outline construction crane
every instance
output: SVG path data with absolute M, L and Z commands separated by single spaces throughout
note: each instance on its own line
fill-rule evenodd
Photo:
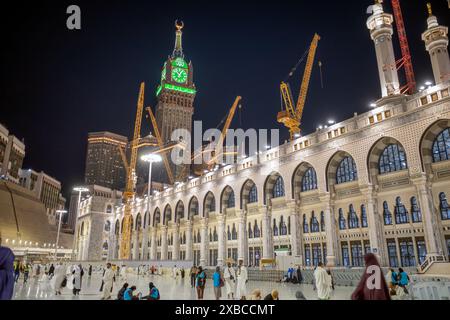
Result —
M 295 107 L 293 97 L 288 83 L 283 81 L 280 86 L 281 93 L 285 108 L 286 109 L 278 113 L 277 117 L 277 121 L 285 126 L 289 129 L 291 141 L 292 140 L 301 134 L 301 123 L 307 95 L 314 62 L 315 56 L 320 38 L 319 34 L 315 34 L 311 43 L 309 50 L 303 78 L 297 103 Z M 293 72 L 289 75 L 292 76 Z
M 136 175 L 137 154 L 138 150 L 137 146 L 139 141 L 142 121 L 144 98 L 145 83 L 141 83 L 140 88 L 134 129 L 134 133 L 131 148 L 131 155 L 129 164 L 127 167 L 127 178 L 125 190 L 123 194 L 124 211 L 123 226 L 123 230 L 120 249 L 120 259 L 125 260 L 130 259 L 131 249 L 132 214 L 132 201 L 135 195 Z
M 392 0 L 392 6 L 396 24 L 400 45 L 402 56 L 402 58 L 396 62 L 397 65 L 397 69 L 404 68 L 406 79 L 407 84 L 400 89 L 401 93 L 407 93 L 411 95 L 416 92 L 416 84 L 414 72 L 411 57 L 408 41 L 401 8 L 400 4 L 400 0 Z
M 209 168 L 210 168 L 218 163 L 218 159 L 224 154 L 223 149 L 223 143 L 227 134 L 229 128 L 234 117 L 235 113 L 240 101 L 242 100 L 242 96 L 237 96 L 230 110 L 219 138 L 216 145 L 216 151 L 213 157 L 207 163 Z
M 156 119 L 152 111 L 151 107 L 147 107 L 146 109 L 148 113 L 157 139 L 158 145 L 161 151 L 164 147 L 164 144 L 161 136 L 159 130 Z M 166 153 L 162 153 L 163 162 L 166 169 L 169 181 L 169 185 L 174 183 L 174 178 L 173 173 L 168 160 Z
M 217 143 L 218 144 L 214 144 L 219 147 L 217 150 L 208 162 L 204 164 L 209 171 L 213 166 L 217 164 L 219 157 L 224 154 L 223 151 L 223 142 L 227 134 L 229 128 L 236 112 L 236 110 L 239 105 L 239 102 L 243 99 L 239 95 L 235 100 L 229 112 L 220 136 Z M 195 159 L 199 157 L 203 157 L 204 151 L 202 146 L 201 148 L 195 151 L 194 152 L 191 157 L 191 163 L 194 163 Z M 189 166 L 185 166 L 182 170 L 177 178 L 179 180 L 183 180 L 186 176 L 186 170 L 188 170 Z M 208 150 L 205 151 L 208 152 Z

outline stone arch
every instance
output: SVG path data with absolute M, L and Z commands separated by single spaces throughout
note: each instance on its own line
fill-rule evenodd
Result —
M 165 207 L 163 217 L 163 225 L 168 225 L 169 221 L 172 221 L 172 209 L 169 203 Z
M 194 219 L 193 218 L 193 217 L 199 214 L 199 205 L 198 198 L 195 196 L 194 196 L 190 199 L 188 209 L 188 220 Z
M 214 195 L 210 190 L 206 195 L 204 199 L 203 212 L 203 217 L 209 217 L 209 213 L 211 212 L 215 212 L 216 210 L 215 196 Z
M 140 230 L 142 226 L 142 218 L 140 213 L 138 213 L 136 217 L 136 221 L 135 228 L 136 231 L 140 231 Z
M 310 169 L 313 169 L 316 174 L 316 185 L 317 183 L 317 175 L 316 171 L 312 165 L 310 163 L 306 162 L 302 162 L 295 170 L 293 175 L 292 178 L 292 199 L 298 200 L 299 196 L 302 191 L 302 184 L 305 173 Z
M 161 222 L 161 213 L 159 208 L 157 207 L 154 212 L 153 217 L 153 222 L 152 220 L 153 227 L 157 227 Z
M 342 161 L 346 158 L 349 157 L 354 160 L 353 156 L 347 152 L 345 151 L 338 151 L 331 157 L 326 167 L 326 175 L 327 191 L 332 192 L 330 191 L 334 191 L 334 187 L 337 183 L 336 178 L 337 170 Z
M 108 214 L 112 213 L 113 209 L 112 210 L 112 205 L 108 204 L 106 208 L 106 213 Z
M 450 127 L 450 119 L 440 119 L 428 127 L 423 134 L 420 141 L 419 151 L 421 159 L 422 166 L 422 170 L 428 174 L 433 173 L 431 168 L 433 161 L 433 145 L 435 140 L 440 133 L 446 129 Z
M 383 137 L 373 144 L 368 154 L 367 161 L 367 165 L 369 180 L 374 185 L 378 184 L 377 178 L 379 174 L 379 165 L 380 157 L 388 146 L 392 145 L 396 145 L 400 146 L 405 153 L 406 154 L 405 148 L 403 146 L 397 139 L 390 137 Z
M 234 191 L 228 184 L 223 190 L 221 194 L 220 207 L 220 212 L 223 213 L 224 213 L 225 210 L 229 208 L 229 204 L 230 205 L 232 205 L 235 200 L 235 195 Z M 230 208 L 234 208 L 235 206 L 236 205 L 230 207 Z M 231 199 L 232 196 L 234 199 Z
M 275 185 L 279 178 L 283 179 L 283 190 L 284 188 L 284 180 L 280 173 L 276 172 L 272 172 L 266 179 L 266 180 L 264 184 L 264 204 L 268 204 L 273 197 L 273 194 Z
M 241 191 L 241 201 L 240 208 L 242 209 L 246 209 L 247 204 L 251 201 L 249 199 L 250 193 L 253 187 L 257 187 L 254 181 L 250 179 L 248 179 L 243 185 Z M 258 197 L 257 188 L 256 190 L 256 198 Z
M 182 200 L 179 200 L 176 206 L 175 211 L 175 221 L 176 223 L 181 221 L 181 219 L 184 219 L 185 215 L 185 209 L 184 204 Z

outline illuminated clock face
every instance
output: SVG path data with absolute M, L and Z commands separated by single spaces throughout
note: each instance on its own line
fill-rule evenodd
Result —
M 181 68 L 174 68 L 172 71 L 172 79 L 179 83 L 185 83 L 187 80 L 188 75 L 186 70 Z

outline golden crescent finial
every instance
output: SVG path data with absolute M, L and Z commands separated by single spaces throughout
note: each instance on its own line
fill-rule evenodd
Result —
M 181 31 L 182 30 L 184 26 L 184 22 L 182 20 L 180 24 L 177 19 L 175 22 L 175 25 L 178 31 Z
M 427 7 L 429 16 L 431 17 L 433 15 L 432 10 L 432 8 L 431 3 L 427 3 Z

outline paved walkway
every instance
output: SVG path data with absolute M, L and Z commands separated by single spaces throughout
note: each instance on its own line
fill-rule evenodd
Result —
M 14 299 L 19 300 L 97 300 L 101 298 L 102 294 L 99 290 L 101 285 L 101 273 L 94 273 L 90 278 L 86 274 L 83 278 L 82 289 L 79 296 L 73 296 L 71 290 L 64 288 L 61 295 L 55 296 L 53 290 L 51 289 L 49 281 L 40 281 L 37 279 L 30 279 L 24 286 L 22 277 L 15 286 Z M 140 292 L 144 295 L 148 295 L 148 284 L 151 280 L 159 289 L 162 300 L 196 300 L 196 291 L 190 287 L 190 282 L 188 278 L 176 280 L 167 276 L 146 276 L 128 275 L 127 282 L 131 285 L 136 285 L 137 289 L 136 292 Z M 275 289 L 279 290 L 280 300 L 295 300 L 295 291 L 301 290 L 308 300 L 316 300 L 317 296 L 311 285 L 299 285 L 257 281 L 249 281 L 248 286 L 249 295 L 255 288 L 260 289 L 263 295 L 268 294 L 271 290 Z M 336 300 L 348 300 L 354 288 L 347 287 L 336 287 L 331 299 Z M 214 300 L 212 280 L 208 279 L 204 295 L 205 300 Z M 112 298 L 116 299 L 117 293 L 124 282 L 121 278 L 114 284 Z M 225 297 L 225 288 L 222 288 L 222 296 Z

